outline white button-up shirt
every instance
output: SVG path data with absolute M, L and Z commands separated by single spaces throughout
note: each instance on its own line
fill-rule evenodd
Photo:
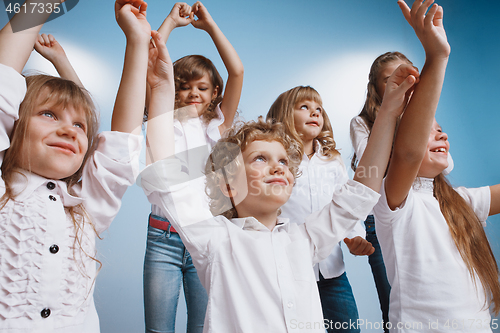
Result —
M 331 202 L 332 194 L 347 182 L 348 177 L 345 166 L 340 155 L 335 156 L 332 160 L 328 160 L 319 153 L 319 149 L 315 149 L 317 151 L 310 160 L 304 153 L 299 169 L 301 173 L 297 179 L 290 198 L 285 205 L 281 207 L 282 213 L 280 216 L 288 218 L 293 223 L 301 224 L 305 222 L 306 217 L 320 210 Z M 325 279 L 334 278 L 342 275 L 345 271 L 345 267 L 343 259 L 343 255 L 340 243 L 336 243 L 329 256 L 318 264 L 314 266 L 316 280 L 319 280 L 319 270 Z M 350 238 L 358 236 L 365 237 L 365 231 L 361 224 L 357 223 L 354 229 L 346 236 Z
M 276 227 L 271 231 L 253 217 L 240 218 L 229 220 L 222 216 L 213 217 L 210 212 L 201 210 L 193 202 L 205 194 L 193 191 L 188 178 L 181 170 L 181 163 L 174 159 L 167 159 L 150 165 L 142 172 L 139 182 L 151 203 L 158 205 L 179 233 L 194 262 L 201 282 L 206 289 L 209 297 L 205 321 L 204 332 L 243 332 L 247 333 L 278 332 L 311 332 L 324 333 L 323 319 L 320 301 L 312 266 L 329 255 L 333 246 L 343 239 L 359 220 L 364 218 L 378 200 L 379 194 L 351 179 L 335 193 L 330 204 L 312 215 L 302 224 L 288 223 L 288 219 L 279 218 Z
M 9 200 L 0 211 L 0 332 L 19 333 L 35 332 L 40 333 L 99 332 L 99 322 L 93 299 L 93 288 L 96 276 L 96 262 L 90 257 L 95 257 L 95 236 L 107 229 L 120 208 L 122 196 L 129 185 L 133 184 L 139 169 L 139 156 L 141 148 L 142 136 L 116 132 L 100 133 L 98 147 L 85 166 L 81 183 L 73 186 L 74 195 L 69 194 L 65 182 L 45 178 L 24 170 L 18 170 L 10 186 L 16 196 L 14 200 Z M 4 154 L 10 144 L 9 135 L 18 116 L 18 109 L 26 90 L 25 79 L 11 68 L 0 64 L 0 162 L 3 162 Z M 67 209 L 81 204 L 92 220 L 92 226 L 87 219 L 84 224 L 80 221 L 81 233 L 81 244 L 75 243 L 75 228 L 73 220 Z M 0 198 L 5 192 L 5 182 L 0 178 Z

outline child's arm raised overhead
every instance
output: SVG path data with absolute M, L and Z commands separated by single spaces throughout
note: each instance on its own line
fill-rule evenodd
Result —
M 84 87 L 78 76 L 76 72 L 69 61 L 63 48 L 52 35 L 40 34 L 35 43 L 35 50 L 41 55 L 53 64 L 62 79 L 63 78 L 72 81 L 84 89 Z
M 137 134 L 140 134 L 145 102 L 147 66 L 148 62 L 148 52 L 151 33 L 151 29 L 146 17 L 146 12 L 147 4 L 142 0 L 116 0 L 115 5 L 115 10 L 116 20 L 126 36 L 127 42 L 125 53 L 123 72 L 114 107 L 111 126 L 111 130 Z
M 191 8 L 187 3 L 177 2 L 179 3 L 175 3 L 171 11 L 162 24 L 158 30 L 164 41 L 166 43 L 168 39 L 170 34 L 175 28 L 185 26 L 190 24 L 194 19 L 194 13 L 192 13 Z
M 150 164 L 170 156 L 174 155 L 174 126 L 173 128 L 174 117 L 175 89 L 172 63 L 163 39 L 159 32 L 151 31 L 156 47 L 151 42 L 150 49 L 147 76 L 147 80 L 151 90 L 151 95 L 148 112 L 147 139 L 147 143 L 146 164 Z
M 42 26 L 51 14 L 47 11 L 39 14 L 36 10 L 33 14 L 29 10 L 25 12 L 21 11 L 12 18 L 3 28 L 0 32 L 0 63 L 11 67 L 21 73 L 32 51 L 39 32 Z M 41 2 L 48 2 L 46 1 L 27 0 L 26 5 L 31 8 L 30 4 L 36 5 Z M 61 3 L 61 0 L 51 0 L 52 3 Z M 26 29 L 22 28 L 29 27 Z
M 198 19 L 193 21 L 192 25 L 196 28 L 206 31 L 211 37 L 223 61 L 228 73 L 228 77 L 220 108 L 225 118 L 224 123 L 219 128 L 220 132 L 222 133 L 231 127 L 236 113 L 240 98 L 243 84 L 243 78 L 244 70 L 243 65 L 236 51 L 212 18 L 204 5 L 198 1 L 192 6 L 192 10 Z
M 355 180 L 379 192 L 391 152 L 397 120 L 403 111 L 408 101 L 411 91 L 419 76 L 417 69 L 409 64 L 401 64 L 388 79 L 382 104 L 374 124 L 364 153 L 359 163 L 354 176 Z
M 423 46 L 426 54 L 426 61 L 421 73 L 420 81 L 415 90 L 400 123 L 396 137 L 392 156 L 385 185 L 387 200 L 390 208 L 395 209 L 404 201 L 420 167 L 421 162 L 424 157 L 432 125 L 439 100 L 450 50 L 443 24 L 443 8 L 435 4 L 431 7 L 433 0 L 416 0 L 413 4 L 411 9 L 401 0 L 398 3 L 406 19 L 410 23 Z

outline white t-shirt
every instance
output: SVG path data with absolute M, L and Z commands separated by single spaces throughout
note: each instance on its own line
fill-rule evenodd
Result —
M 478 277 L 475 285 L 453 240 L 447 223 L 440 210 L 438 201 L 433 196 L 433 179 L 417 178 L 404 203 L 393 211 L 388 206 L 385 191 L 385 181 L 382 187 L 381 199 L 374 209 L 377 234 L 381 246 L 388 277 L 391 286 L 389 319 L 392 325 L 392 332 L 413 332 L 417 331 L 448 332 L 490 332 L 490 314 L 485 302 L 485 295 Z M 481 222 L 486 221 L 490 205 L 490 187 L 471 189 L 461 187 L 456 190 L 473 209 Z
M 317 151 L 310 160 L 304 153 L 299 169 L 301 173 L 297 179 L 290 198 L 281 208 L 282 212 L 281 216 L 287 218 L 294 223 L 301 224 L 305 222 L 306 217 L 320 210 L 331 202 L 332 194 L 338 189 L 345 184 L 348 178 L 346 169 L 340 154 L 329 161 L 319 153 L 319 149 L 315 149 Z M 319 275 L 318 270 L 327 279 L 338 277 L 345 272 L 345 268 L 343 260 L 343 255 L 340 243 L 337 243 L 328 257 L 314 267 L 316 278 L 319 281 Z M 365 230 L 358 222 L 355 227 L 346 237 L 352 238 L 358 236 L 365 237 Z
M 314 264 L 326 258 L 335 244 L 345 237 L 359 219 L 364 218 L 378 200 L 379 194 L 357 182 L 350 180 L 335 192 L 329 205 L 307 218 L 306 222 L 300 225 L 279 218 L 277 226 L 271 231 L 253 217 L 242 218 L 229 220 L 221 215 L 213 217 L 210 212 L 193 205 L 197 196 L 206 195 L 193 189 L 181 169 L 180 160 L 168 159 L 149 165 L 141 174 L 139 182 L 150 202 L 159 206 L 178 232 L 183 242 L 190 253 L 201 281 L 208 293 L 208 305 L 205 319 L 204 332 L 243 332 L 248 333 L 279 332 L 324 333 L 323 318 L 317 286 L 312 268 Z

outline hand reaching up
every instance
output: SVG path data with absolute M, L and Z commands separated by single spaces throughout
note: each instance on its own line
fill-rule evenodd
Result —
M 391 112 L 394 116 L 398 117 L 404 110 L 412 93 L 416 83 L 418 82 L 419 76 L 418 70 L 413 66 L 409 64 L 402 64 L 392 73 L 387 82 L 382 104 L 379 112 Z
M 146 18 L 147 3 L 142 0 L 116 0 L 115 5 L 115 16 L 118 24 L 125 34 L 127 39 L 131 39 L 148 40 L 151 35 L 151 28 L 149 23 Z
M 160 34 L 156 31 L 152 31 L 152 35 L 155 45 L 150 44 L 148 65 L 147 80 L 152 90 L 159 88 L 167 84 L 172 93 L 175 94 L 173 67 L 165 42 Z
M 198 19 L 191 21 L 192 24 L 195 28 L 203 30 L 209 32 L 209 29 L 215 25 L 215 23 L 205 6 L 199 1 L 197 1 L 192 7 L 192 11 L 196 17 Z
M 59 59 L 66 57 L 65 51 L 62 47 L 52 35 L 40 34 L 35 43 L 35 50 L 41 55 L 48 60 L 53 63 Z
M 444 13 L 442 7 L 435 4 L 433 4 L 434 0 L 415 0 L 412 6 L 411 10 L 405 2 L 404 0 L 399 0 L 398 4 L 405 18 L 412 27 L 423 46 L 426 53 L 427 58 L 432 57 L 441 57 L 448 58 L 451 50 L 449 46 L 443 24 L 443 19 Z
M 167 19 L 170 18 L 174 23 L 175 27 L 179 27 L 186 26 L 193 22 L 194 20 L 194 13 L 192 12 L 192 8 L 186 3 L 177 2 L 173 7 L 170 13 L 167 17 Z

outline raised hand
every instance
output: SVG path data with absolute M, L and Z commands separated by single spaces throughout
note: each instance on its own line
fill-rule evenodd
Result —
M 398 117 L 404 110 L 413 91 L 413 89 L 419 78 L 419 72 L 415 67 L 409 64 L 401 64 L 392 74 L 387 81 L 386 88 L 383 98 L 382 104 L 379 112 L 389 112 Z
M 174 23 L 175 27 L 179 27 L 186 26 L 194 21 L 194 14 L 192 11 L 191 6 L 190 6 L 186 3 L 177 2 L 173 7 L 171 11 L 167 17 L 167 19 L 171 19 Z
M 173 94 L 175 94 L 175 90 L 173 78 L 173 67 L 165 42 L 160 34 L 156 31 L 152 31 L 152 37 L 156 45 L 150 44 L 148 65 L 147 76 L 147 80 L 152 90 L 156 89 L 164 85 L 170 85 Z
M 115 16 L 118 24 L 125 34 L 127 39 L 132 38 L 145 38 L 149 39 L 151 35 L 151 28 L 149 23 L 146 18 L 147 3 L 142 0 L 116 0 L 115 5 Z
M 196 17 L 198 19 L 191 21 L 192 24 L 195 28 L 203 30 L 209 32 L 209 29 L 213 27 L 215 23 L 205 6 L 199 1 L 197 1 L 192 7 L 192 11 Z
M 411 10 L 405 2 L 404 0 L 399 0 L 398 4 L 405 18 L 413 28 L 417 36 L 421 42 L 428 58 L 434 56 L 447 58 L 451 51 L 443 25 L 443 19 L 444 13 L 442 7 L 435 4 L 433 4 L 434 0 L 415 0 L 412 6 Z
M 359 236 L 357 236 L 351 239 L 347 238 L 343 239 L 345 243 L 349 249 L 350 253 L 354 255 L 360 255 L 358 256 L 367 255 L 371 255 L 375 250 L 371 243 Z
M 62 47 L 52 35 L 40 34 L 37 39 L 34 46 L 36 51 L 41 55 L 48 60 L 53 63 L 59 59 L 66 57 L 65 51 Z

